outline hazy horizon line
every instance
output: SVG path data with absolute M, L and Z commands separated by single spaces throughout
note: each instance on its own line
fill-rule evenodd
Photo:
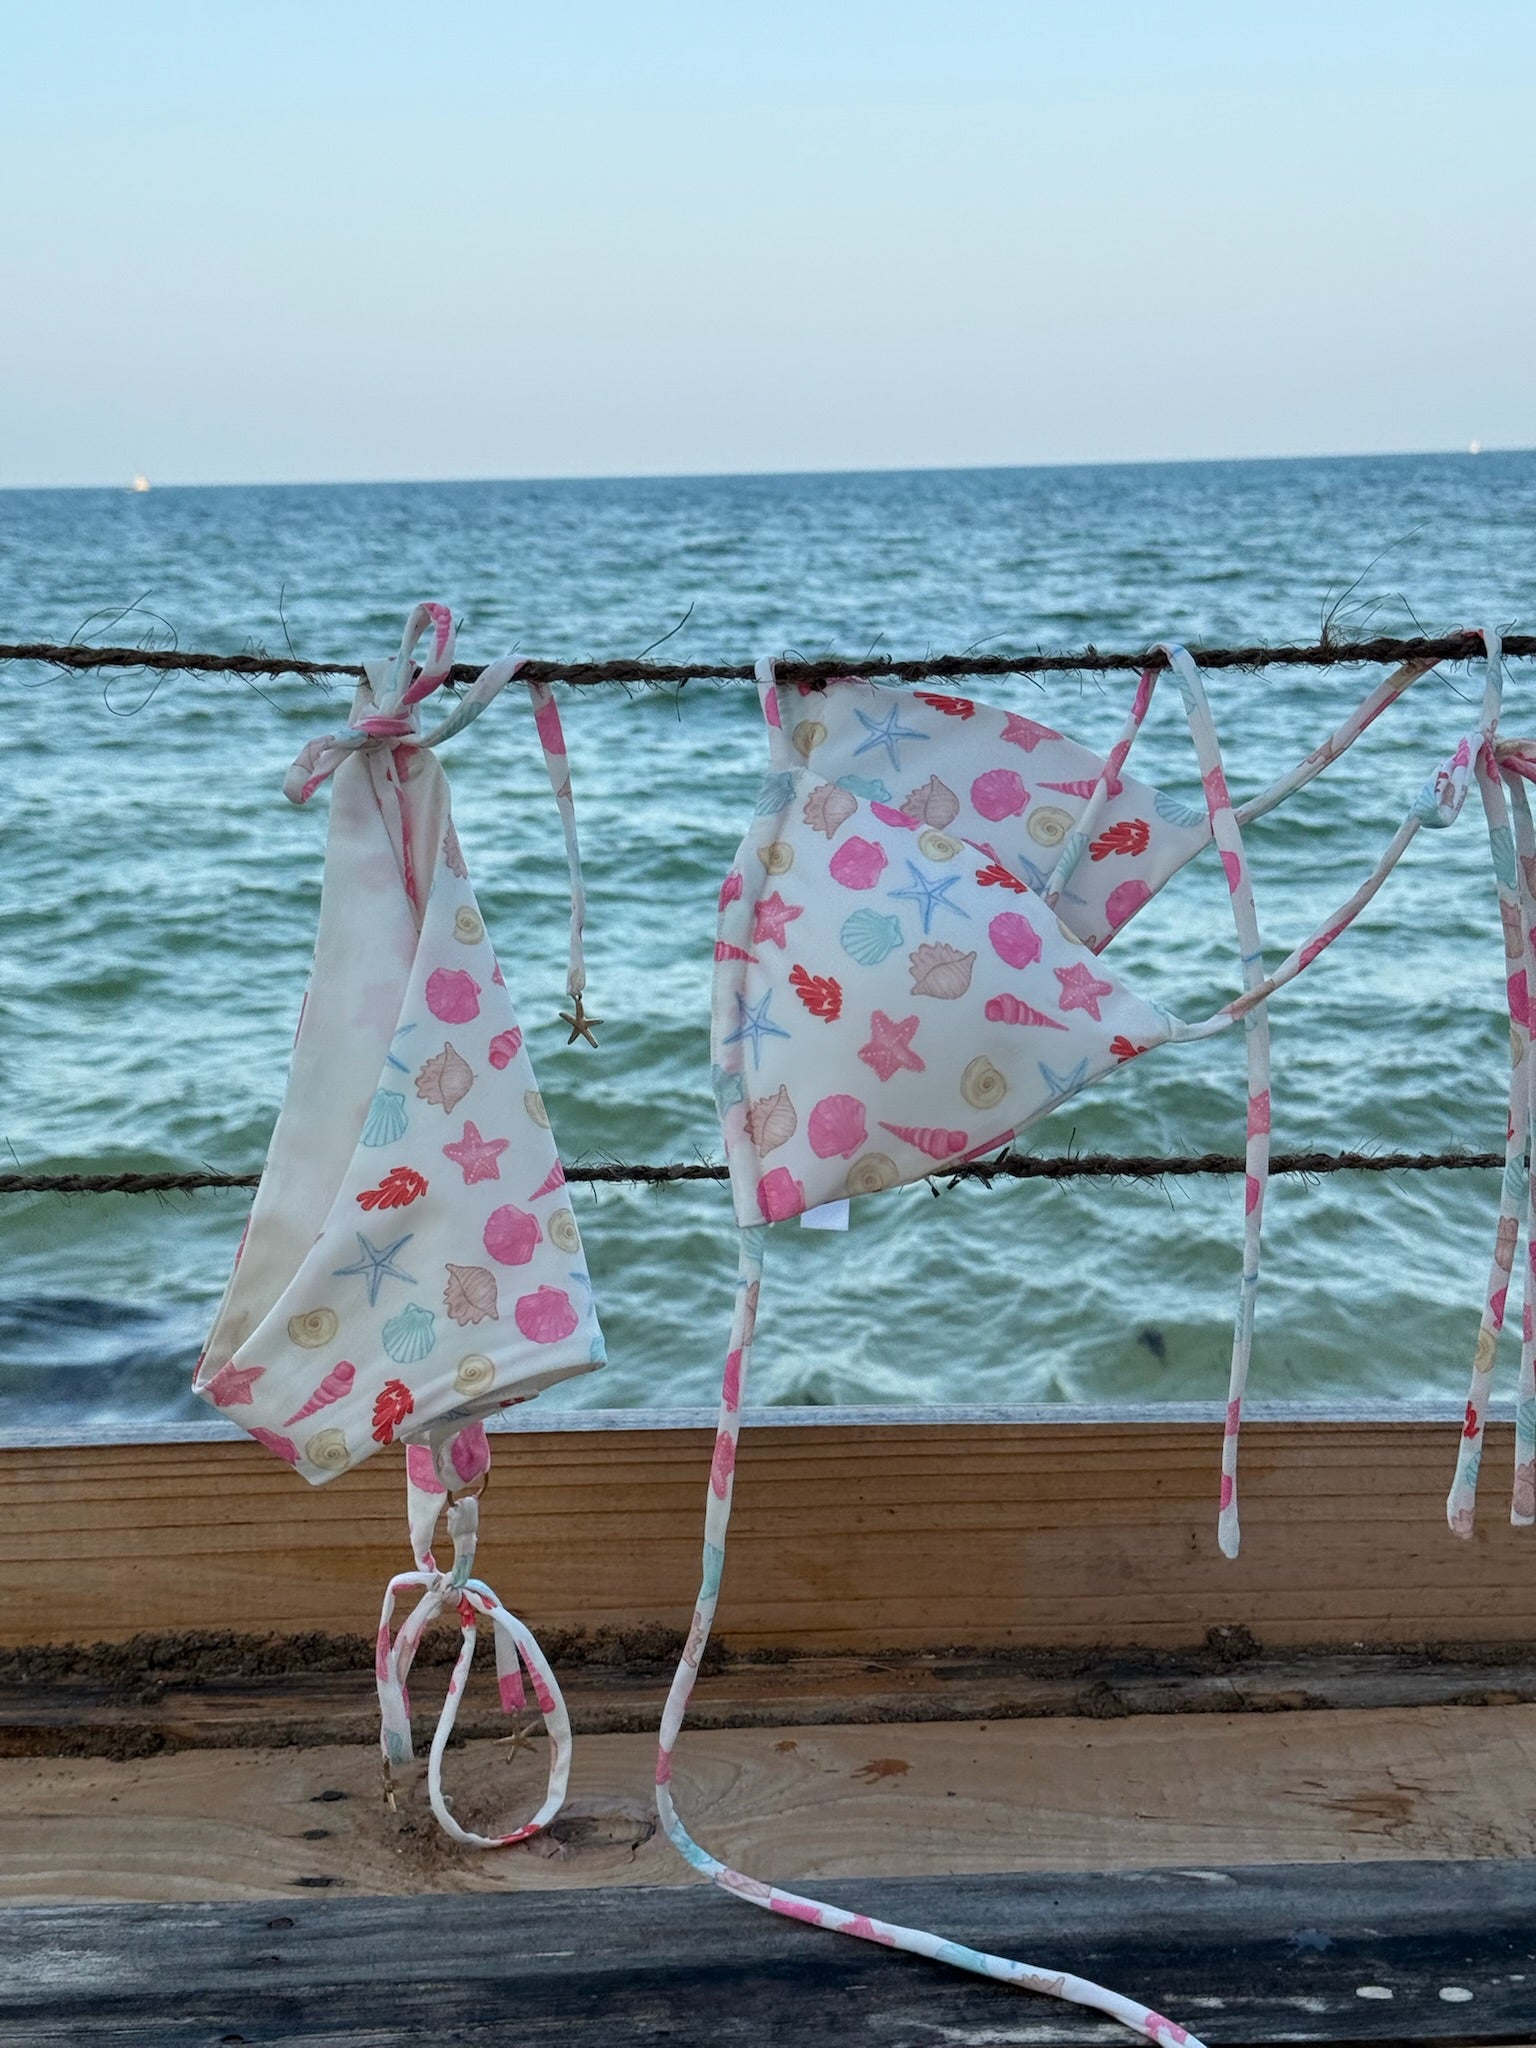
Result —
M 402 487 L 483 484 L 538 485 L 546 484 L 740 481 L 776 479 L 929 475 L 968 475 L 1126 468 L 1221 467 L 1261 464 L 1411 460 L 1433 457 L 1470 458 L 1536 453 L 1532 447 L 1471 444 L 1465 446 L 1291 454 L 1264 454 L 1193 457 L 1099 457 L 1073 461 L 935 464 L 897 464 L 840 468 L 601 471 L 560 473 L 242 479 L 159 482 L 142 471 L 122 480 L 86 483 L 0 483 L 0 493 L 122 492 L 133 496 L 142 475 L 146 492 L 165 490 L 398 488 Z

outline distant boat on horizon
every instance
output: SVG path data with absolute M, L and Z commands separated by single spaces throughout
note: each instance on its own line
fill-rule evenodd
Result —
M 142 473 L 135 473 L 131 482 L 130 489 L 134 494 L 146 493 L 150 491 L 151 485 L 147 476 Z

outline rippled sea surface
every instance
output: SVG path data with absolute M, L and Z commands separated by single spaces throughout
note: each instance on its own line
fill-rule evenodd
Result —
M 1536 454 L 776 478 L 0 494 L 0 639 L 102 638 L 175 630 L 182 646 L 352 660 L 392 651 L 410 602 L 437 597 L 461 619 L 460 656 L 636 654 L 693 608 L 668 653 L 739 660 L 767 651 L 863 653 L 1315 638 L 1331 604 L 1341 633 L 1528 621 L 1536 614 Z M 345 722 L 347 693 L 305 681 L 76 676 L 5 668 L 5 860 L 0 875 L 0 1143 L 26 1169 L 258 1169 L 278 1106 L 317 913 L 325 802 L 295 811 L 279 795 L 284 769 L 307 738 Z M 585 690 L 564 711 L 588 880 L 591 1007 L 608 1020 L 599 1053 L 562 1042 L 564 859 L 525 700 L 513 689 L 445 753 L 461 837 L 568 1159 L 718 1156 L 706 1044 L 715 892 L 750 812 L 764 753 L 751 690 L 696 685 L 679 694 Z M 1239 1182 L 918 1189 L 862 1205 L 847 1237 L 783 1229 L 765 1293 L 755 1399 L 797 1403 L 1192 1399 L 1223 1392 L 1238 1266 Z M 1355 932 L 1274 1006 L 1277 1146 L 1499 1147 L 1507 1067 L 1498 929 L 1485 837 L 1474 805 L 1452 833 L 1423 835 Z M 1276 1182 L 1270 1212 L 1253 1392 L 1291 1398 L 1454 1396 L 1464 1382 L 1491 1240 L 1496 1176 L 1469 1172 Z M 0 1198 L 0 1426 L 202 1414 L 183 1389 L 238 1238 L 248 1196 Z M 711 1398 L 727 1324 L 735 1258 L 726 1192 L 710 1185 L 580 1196 L 611 1366 L 544 1399 L 564 1406 L 677 1405 Z M 1469 719 L 1477 681 L 1454 669 L 1426 677 L 1332 772 L 1250 835 L 1266 941 L 1278 954 L 1346 893 Z M 1241 1047 L 1236 1036 L 1157 1054 L 1068 1105 L 1032 1137 L 1035 1148 L 1175 1152 L 1241 1148 Z M 1185 1016 L 1203 1015 L 1238 985 L 1222 878 L 1200 859 L 1115 943 L 1115 966 Z M 1267 782 L 1347 712 L 1369 674 L 1285 671 L 1212 680 L 1236 790 Z M 979 690 L 1101 744 L 1123 717 L 1132 679 L 1055 676 Z M 1184 792 L 1195 787 L 1189 741 L 1170 693 L 1136 756 L 1143 775 Z M 1536 725 L 1532 669 L 1512 668 L 1506 729 Z

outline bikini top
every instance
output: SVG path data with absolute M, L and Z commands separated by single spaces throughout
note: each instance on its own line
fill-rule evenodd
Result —
M 1473 768 L 1495 745 L 1501 676 L 1498 637 L 1490 633 L 1481 723 L 1421 791 L 1373 871 L 1333 916 L 1271 973 L 1265 969 L 1241 829 L 1332 761 L 1424 668 L 1415 664 L 1384 680 L 1340 729 L 1261 798 L 1233 807 L 1199 672 L 1182 646 L 1166 647 L 1200 762 L 1205 818 L 1124 774 L 1125 756 L 1151 705 L 1157 676 L 1144 673 L 1123 734 L 1103 761 L 1037 724 L 960 699 L 879 691 L 856 679 L 829 684 L 813 705 L 759 668 L 772 757 L 756 816 L 721 892 L 713 1026 L 713 1068 L 740 1234 L 737 1287 L 706 1503 L 702 1578 L 692 1621 L 662 1716 L 656 1770 L 657 1811 L 670 1841 L 700 1875 L 763 1909 L 1101 2011 L 1163 2048 L 1201 2048 L 1178 2023 L 1089 1979 L 985 1952 L 768 1884 L 732 1867 L 693 1840 L 673 1797 L 673 1756 L 717 1608 L 769 1227 L 837 1198 L 860 1199 L 994 1150 L 1088 1082 L 1161 1044 L 1205 1037 L 1241 1021 L 1247 1033 L 1249 1092 L 1244 1257 L 1224 1444 L 1220 1543 L 1237 1550 L 1236 1447 L 1258 1275 L 1258 1242 L 1270 1136 L 1266 999 L 1313 961 L 1361 911 L 1419 829 L 1450 824 L 1464 803 Z M 1100 967 L 1095 956 L 1163 883 L 1210 839 L 1219 850 L 1242 951 L 1244 992 L 1202 1023 L 1186 1024 Z M 1014 756 L 1052 749 L 1027 771 Z M 885 765 L 877 778 L 864 757 L 879 750 Z M 1536 838 L 1529 878 L 1536 901 Z
M 445 607 L 417 605 L 393 661 L 368 663 L 347 730 L 306 745 L 283 787 L 301 805 L 329 778 L 333 789 L 316 951 L 281 1111 L 232 1275 L 194 1379 L 194 1390 L 310 1483 L 324 1484 L 398 1441 L 406 1448 L 408 1526 L 417 1570 L 395 1579 L 386 1598 L 379 1671 L 386 1762 L 411 1754 L 405 1679 L 425 1627 L 438 1611 L 457 1612 L 471 1656 L 477 1615 L 495 1628 L 504 1705 L 520 1699 L 520 1659 L 547 1710 L 564 1719 L 551 1673 L 528 1633 L 471 1574 L 477 1528 L 476 1489 L 490 1466 L 483 1418 L 604 1363 L 604 1347 L 564 1174 L 511 997 L 476 902 L 434 749 L 478 717 L 517 671 L 512 658 L 489 666 L 433 731 L 420 731 L 420 705 L 450 677 L 455 633 Z M 544 758 L 564 823 L 572 898 L 568 991 L 581 1012 L 583 895 L 560 717 L 546 685 L 529 689 Z M 423 1596 L 393 1652 L 387 1623 L 397 1594 L 414 1585 Z M 462 1684 L 452 1692 L 433 1749 L 432 1802 L 453 1833 L 436 1775 Z M 430 1545 L 450 1490 L 454 1565 L 439 1572 Z

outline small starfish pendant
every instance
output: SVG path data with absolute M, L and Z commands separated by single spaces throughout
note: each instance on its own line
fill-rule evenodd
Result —
M 513 1761 L 519 1752 L 532 1750 L 538 1737 L 534 1724 L 518 1723 L 508 1737 L 499 1739 L 496 1746 L 506 1749 L 508 1762 Z
M 559 1020 L 571 1026 L 567 1044 L 574 1044 L 579 1037 L 584 1039 L 596 1050 L 598 1042 L 594 1035 L 595 1028 L 603 1023 L 602 1017 L 588 1016 L 584 1009 L 582 995 L 576 994 L 573 1011 L 559 1013 Z

